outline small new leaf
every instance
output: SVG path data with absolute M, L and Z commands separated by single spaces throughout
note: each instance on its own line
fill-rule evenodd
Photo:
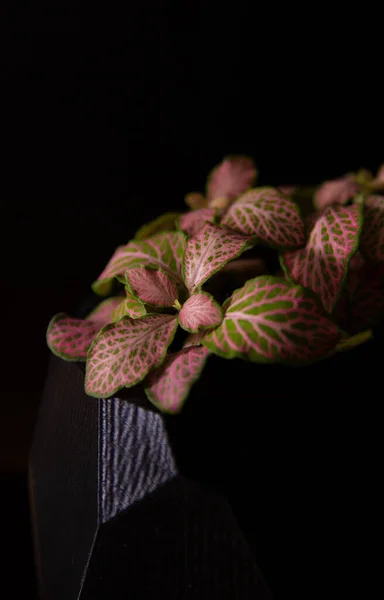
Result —
M 211 295 L 205 292 L 199 292 L 191 295 L 184 304 L 179 313 L 179 323 L 183 329 L 191 333 L 196 333 L 200 330 L 208 329 L 216 327 L 222 322 L 222 312 L 220 307 L 215 301 Z
M 186 195 L 185 200 L 186 204 L 188 205 L 191 210 L 196 210 L 207 207 L 208 202 L 206 198 L 200 193 L 191 193 Z

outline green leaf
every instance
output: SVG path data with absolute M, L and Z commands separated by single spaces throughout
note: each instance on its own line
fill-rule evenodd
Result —
M 332 349 L 331 355 L 346 351 L 351 350 L 373 338 L 373 333 L 370 329 L 359 333 L 352 336 L 344 332 L 339 342 L 333 350 Z
M 247 282 L 244 287 L 236 291 L 224 305 L 225 315 L 220 327 L 204 335 L 203 343 L 211 352 L 228 359 L 238 357 L 256 362 L 296 364 L 310 363 L 322 357 L 335 347 L 340 337 L 339 329 L 325 314 L 313 294 L 302 287 L 273 276 L 261 276 Z

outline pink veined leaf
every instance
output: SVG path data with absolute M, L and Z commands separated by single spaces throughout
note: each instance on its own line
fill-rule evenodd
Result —
M 143 302 L 150 305 L 162 307 L 172 307 L 175 301 L 178 297 L 178 292 L 175 283 L 161 270 L 155 270 L 144 267 L 132 268 L 126 271 L 126 281 L 131 291 Z
M 157 369 L 149 374 L 145 391 L 150 401 L 162 411 L 170 413 L 178 413 L 181 409 L 188 395 L 193 384 L 198 379 L 205 364 L 208 354 L 207 349 L 201 346 L 192 346 L 183 349 L 175 354 L 168 355 L 163 364 Z
M 111 322 L 117 321 L 124 317 L 124 316 L 128 316 L 134 319 L 142 317 L 146 314 L 146 310 L 142 302 L 126 290 L 126 295 L 122 298 L 120 303 L 115 309 L 112 315 Z
M 91 321 L 69 317 L 69 316 L 63 313 L 59 313 L 50 322 L 47 332 L 47 343 L 49 348 L 55 355 L 68 361 L 83 361 L 86 359 L 88 350 L 92 342 L 102 327 Z
M 236 201 L 228 210 L 222 220 L 221 224 L 246 235 L 256 236 L 259 241 L 277 249 L 291 249 L 301 247 L 305 242 L 304 224 L 300 216 L 298 206 L 275 189 L 267 187 L 253 189 L 247 192 Z
M 188 241 L 187 248 L 184 257 L 183 270 L 184 280 L 190 293 L 194 292 L 217 271 L 223 267 L 226 263 L 235 258 L 253 245 L 251 238 L 245 236 L 210 223 L 205 223 L 199 233 Z
M 257 171 L 252 158 L 239 156 L 240 157 L 229 157 L 223 160 L 218 166 L 213 169 L 208 178 L 207 189 L 207 196 L 210 206 L 214 206 L 214 200 L 221 198 L 233 200 L 248 189 L 255 182 Z
M 219 305 L 215 301 L 211 295 L 205 292 L 199 292 L 190 296 L 181 308 L 179 315 L 179 324 L 187 331 L 191 333 L 196 333 L 201 329 L 208 329 L 216 327 L 221 323 L 223 317 L 221 309 Z
M 190 333 L 187 337 L 185 341 L 184 340 L 183 348 L 186 348 L 192 346 L 200 346 L 202 342 L 203 338 L 205 334 L 205 331 L 200 331 L 197 333 Z
M 52 352 L 56 355 L 68 361 L 82 361 L 86 359 L 88 350 L 93 340 L 101 329 L 106 325 L 112 321 L 112 316 L 114 311 L 120 304 L 123 299 L 122 297 L 114 297 L 101 302 L 90 314 L 86 319 L 73 318 L 63 313 L 56 315 L 51 321 L 48 327 L 47 334 L 47 343 Z
M 95 293 L 102 295 L 107 295 L 111 290 L 113 278 L 117 277 L 124 280 L 126 270 L 134 267 L 145 266 L 154 269 L 161 269 L 170 277 L 182 285 L 181 266 L 186 244 L 185 234 L 181 232 L 165 232 L 156 235 L 144 241 L 135 242 L 131 242 L 124 246 L 119 247 L 96 282 L 92 286 Z
M 163 362 L 168 347 L 172 341 L 177 327 L 177 319 L 174 315 L 158 314 L 152 314 L 136 320 L 126 317 L 119 321 L 105 327 L 95 339 L 89 351 L 87 363 L 85 383 L 86 393 L 91 396 L 101 398 L 109 397 L 124 387 L 131 387 L 142 381 L 150 370 Z
M 203 228 L 205 221 L 213 222 L 218 211 L 214 208 L 203 208 L 188 212 L 182 215 L 180 219 L 180 226 L 183 231 L 189 236 L 193 236 L 199 232 Z
M 324 313 L 320 305 L 311 292 L 280 278 L 272 276 L 261 276 L 247 282 L 244 287 L 236 291 L 223 307 L 226 311 L 221 325 L 216 329 L 205 334 L 203 344 L 212 352 L 225 358 L 233 358 L 238 357 L 256 362 L 280 362 L 288 364 L 305 363 L 311 362 L 325 356 L 339 341 L 339 329 Z
M 374 195 L 366 197 L 364 204 L 364 223 L 361 237 L 360 246 L 361 251 L 367 259 L 373 262 L 384 262 L 384 196 Z
M 351 198 L 357 194 L 359 190 L 359 186 L 355 179 L 352 175 L 347 175 L 340 178 L 326 182 L 319 187 L 315 193 L 314 202 L 315 207 L 320 210 L 324 209 L 328 206 L 334 204 L 344 204 Z
M 356 204 L 349 206 L 334 205 L 327 208 L 316 222 L 311 232 L 306 247 L 296 251 L 284 253 L 281 257 L 281 263 L 287 275 L 301 285 L 312 290 L 320 299 L 327 312 L 332 312 L 341 292 L 348 267 L 349 260 L 357 250 L 359 242 L 360 232 L 362 224 L 362 211 L 361 206 Z

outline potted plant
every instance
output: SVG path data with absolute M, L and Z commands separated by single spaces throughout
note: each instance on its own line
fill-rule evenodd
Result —
M 139 230 L 133 240 L 118 248 L 92 287 L 102 299 L 86 318 L 57 314 L 48 326 L 47 341 L 52 353 L 68 362 L 83 362 L 86 372 L 77 371 L 77 379 L 84 380 L 85 393 L 103 414 L 118 400 L 121 412 L 111 420 L 122 429 L 130 418 L 122 407 L 144 407 L 152 424 L 155 417 L 166 440 L 167 457 L 162 463 L 160 484 L 180 473 L 228 499 L 253 555 L 276 599 L 294 588 L 307 594 L 317 577 L 311 557 L 311 546 L 324 547 L 325 539 L 315 542 L 321 531 L 318 512 L 319 497 L 310 486 L 334 490 L 334 500 L 320 520 L 327 532 L 334 531 L 335 509 L 351 492 L 349 475 L 352 463 L 360 477 L 354 458 L 366 456 L 372 469 L 375 437 L 365 432 L 366 416 L 355 399 L 360 398 L 365 385 L 377 375 L 384 302 L 384 169 L 374 177 L 364 170 L 312 188 L 291 187 L 255 187 L 257 172 L 252 160 L 246 157 L 228 157 L 209 174 L 205 196 L 196 192 L 185 197 L 189 212 L 164 214 Z M 124 450 L 112 435 L 105 450 L 124 462 Z M 124 509 L 139 498 L 133 491 Z M 333 554 L 331 537 L 326 552 Z M 119 510 L 109 511 L 109 517 L 115 517 Z M 373 419 L 375 406 L 367 412 Z M 371 434 L 378 421 L 374 418 Z

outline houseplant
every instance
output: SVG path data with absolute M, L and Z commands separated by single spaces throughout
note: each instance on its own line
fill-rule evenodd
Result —
M 48 345 L 55 354 L 70 361 L 86 360 L 85 390 L 91 397 L 105 398 L 143 382 L 148 397 L 160 410 L 174 413 L 180 411 L 192 385 L 199 376 L 210 352 L 226 359 L 239 358 L 258 363 L 309 364 L 367 340 L 384 315 L 384 197 L 377 193 L 383 189 L 383 168 L 374 179 L 364 171 L 319 186 L 314 192 L 313 209 L 302 218 L 295 197 L 300 201 L 300 189 L 291 189 L 293 200 L 283 191 L 267 187 L 249 189 L 255 183 L 256 171 L 252 161 L 243 157 L 229 157 L 214 169 L 208 179 L 206 197 L 192 193 L 185 198 L 191 210 L 184 214 L 167 213 L 139 230 L 134 240 L 118 248 L 93 286 L 93 290 L 101 296 L 109 296 L 85 319 L 74 319 L 61 313 L 53 318 L 47 332 Z M 260 246 L 267 246 L 269 263 L 265 262 Z M 174 336 L 179 328 L 187 334 Z
M 382 170 L 375 179 L 363 171 L 314 188 L 251 189 L 257 172 L 249 159 L 229 158 L 213 171 L 208 181 L 206 196 L 191 194 L 186 197 L 190 212 L 167 214 L 139 230 L 134 241 L 119 249 L 94 285 L 94 291 L 108 295 L 85 319 L 56 315 L 48 329 L 48 344 L 56 355 L 87 366 L 86 378 L 81 368 L 58 378 L 59 362 L 50 380 L 57 399 L 53 407 L 51 391 L 46 395 L 45 410 L 56 416 L 40 420 L 32 463 L 36 466 L 50 459 L 50 478 L 44 466 L 35 486 L 40 514 L 47 514 L 60 496 L 60 506 L 81 503 L 82 493 L 73 500 L 74 476 L 62 479 L 69 460 L 76 466 L 92 456 L 78 476 L 97 491 L 101 529 L 109 523 L 122 531 L 118 547 L 129 546 L 132 527 L 126 532 L 121 516 L 133 500 L 139 506 L 137 491 L 121 501 L 121 491 L 145 469 L 144 455 L 158 465 L 142 487 L 152 494 L 154 473 L 160 473 L 159 482 L 166 486 L 181 474 L 227 499 L 275 597 L 312 597 L 321 588 L 328 597 L 345 597 L 351 572 L 353 590 L 358 589 L 359 571 L 366 587 L 364 560 L 368 557 L 376 511 L 380 432 L 379 405 L 369 387 L 377 384 L 382 352 L 380 338 L 383 303 L 382 250 L 383 213 Z M 102 534 L 96 561 L 81 553 L 82 579 L 96 581 L 88 597 L 95 598 L 103 582 L 115 581 L 116 573 L 126 570 L 120 557 L 112 578 L 102 568 L 116 556 Z M 122 356 L 121 348 L 133 334 L 144 336 L 149 333 L 144 356 L 133 343 L 127 353 L 134 366 L 122 381 L 113 359 L 102 380 L 98 368 L 106 348 L 112 348 L 112 358 Z M 194 529 L 194 543 L 187 554 L 196 557 L 210 538 L 219 538 L 205 525 L 204 545 Z M 182 521 L 174 497 L 165 496 L 165 503 L 171 506 L 172 522 Z M 255 591 L 234 595 L 210 592 L 209 598 L 256 597 Z M 143 405 L 139 431 L 126 427 Z M 73 548 L 85 543 L 83 538 L 68 545 L 66 561 L 73 561 Z M 204 564 L 219 563 L 221 541 L 215 548 L 216 558 L 205 559 Z M 62 480 L 55 497 L 49 496 L 50 484 Z M 59 431 L 66 442 L 51 451 Z M 205 261 L 200 259 L 206 245 L 211 249 Z M 153 414 L 164 413 L 155 428 Z M 225 580 L 227 565 L 220 572 L 220 580 Z M 68 526 L 63 527 L 63 538 L 68 539 Z M 108 470 L 120 474 L 108 479 Z M 89 502 L 80 511 L 88 515 Z M 109 513 L 105 506 L 120 506 Z M 239 590 L 239 569 L 234 580 Z M 62 369 L 77 367 L 69 362 Z M 71 392 L 58 392 L 67 385 Z M 50 441 L 37 442 L 50 434 Z M 84 380 L 89 399 L 83 394 Z M 72 530 L 79 531 L 78 520 Z M 55 571 L 52 581 L 60 579 Z

